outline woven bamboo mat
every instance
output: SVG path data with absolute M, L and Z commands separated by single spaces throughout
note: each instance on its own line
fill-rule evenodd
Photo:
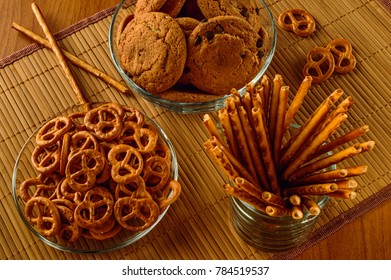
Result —
M 296 121 L 302 123 L 322 100 L 336 88 L 341 88 L 356 101 L 349 114 L 349 118 L 344 129 L 350 129 L 364 123 L 370 125 L 371 130 L 367 137 L 377 142 L 375 151 L 358 156 L 345 164 L 367 164 L 371 167 L 368 174 L 359 178 L 360 191 L 354 201 L 338 201 L 332 199 L 319 218 L 315 231 L 303 245 L 294 250 L 279 254 L 270 254 L 253 249 L 242 242 L 232 231 L 229 220 L 228 201 L 221 187 L 226 180 L 203 151 L 202 144 L 208 137 L 202 123 L 202 115 L 178 115 L 154 106 L 135 95 L 124 95 L 81 70 L 72 68 L 81 87 L 90 101 L 115 101 L 133 106 L 145 112 L 160 124 L 174 144 L 178 156 L 180 181 L 183 187 L 183 192 L 179 200 L 171 207 L 162 221 L 151 233 L 133 245 L 110 253 L 102 254 L 81 255 L 62 252 L 47 246 L 32 235 L 19 217 L 13 201 L 11 189 L 11 179 L 16 157 L 23 144 L 31 133 L 44 122 L 78 103 L 62 73 L 51 51 L 32 45 L 0 61 L 0 192 L 0 259 L 248 259 L 291 258 L 336 231 L 344 225 L 387 199 L 391 196 L 390 178 L 391 154 L 388 148 L 391 143 L 389 121 L 391 117 L 389 90 L 391 86 L 390 72 L 391 50 L 391 15 L 378 0 L 321 1 L 299 0 L 268 0 L 268 4 L 275 18 L 282 10 L 294 7 L 306 9 L 317 19 L 318 32 L 309 38 L 301 38 L 278 28 L 278 41 L 275 57 L 268 71 L 269 75 L 281 74 L 294 93 L 301 81 L 301 72 L 307 51 L 316 45 L 325 46 L 332 38 L 345 37 L 351 41 L 359 64 L 353 73 L 345 75 L 334 75 L 326 82 L 313 86 Z M 107 35 L 114 6 L 55 35 L 60 46 L 118 79 L 120 79 L 110 59 Z

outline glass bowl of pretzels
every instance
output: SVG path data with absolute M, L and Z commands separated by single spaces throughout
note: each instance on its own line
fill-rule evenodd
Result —
M 13 196 L 18 211 L 23 221 L 36 236 L 45 243 L 59 250 L 75 253 L 98 253 L 111 251 L 130 245 L 146 235 L 161 221 L 171 204 L 177 199 L 181 192 L 181 187 L 178 181 L 178 171 L 176 155 L 173 147 L 167 136 L 157 123 L 137 109 L 115 103 L 92 103 L 86 108 L 82 106 L 75 106 L 46 122 L 33 133 L 24 144 L 16 160 L 12 181 Z
M 159 106 L 181 114 L 190 114 L 214 111 L 223 107 L 225 100 L 234 88 L 243 93 L 247 83 L 258 81 L 266 71 L 273 58 L 276 45 L 276 29 L 273 17 L 268 7 L 262 0 L 240 1 L 231 1 L 227 9 L 219 10 L 215 1 L 198 1 L 194 0 L 168 1 L 162 6 L 146 3 L 146 1 L 123 0 L 118 6 L 112 18 L 109 33 L 109 49 L 115 67 L 131 90 L 145 99 Z

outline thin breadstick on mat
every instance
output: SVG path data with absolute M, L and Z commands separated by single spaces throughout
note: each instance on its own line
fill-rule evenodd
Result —
M 52 49 L 54 53 L 57 58 L 58 62 L 64 73 L 66 78 L 68 81 L 72 89 L 81 103 L 88 109 L 88 102 L 85 98 L 76 81 L 66 61 L 65 57 L 57 43 L 57 42 L 50 30 L 37 4 L 32 2 L 31 6 L 34 13 L 45 35 L 50 43 Z
M 71 63 L 89 73 L 105 82 L 125 94 L 130 93 L 130 89 L 102 71 L 94 67 L 82 60 L 70 53 L 62 49 L 64 55 Z M 52 49 L 50 42 L 31 31 L 24 27 L 16 23 L 12 23 L 12 28 L 13 28 L 29 37 L 41 45 L 49 49 Z

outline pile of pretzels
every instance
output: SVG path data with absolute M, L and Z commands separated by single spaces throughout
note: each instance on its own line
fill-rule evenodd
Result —
M 18 194 L 25 204 L 24 210 L 26 219 L 44 237 L 57 237 L 69 242 L 76 242 L 82 237 L 103 240 L 114 237 L 124 229 L 134 232 L 142 231 L 154 225 L 161 213 L 178 198 L 181 192 L 181 185 L 172 178 L 172 152 L 157 129 L 139 110 L 114 103 L 99 104 L 88 110 L 54 118 L 42 126 L 36 134 L 36 145 L 31 156 L 31 162 L 38 175 L 25 180 L 19 185 Z

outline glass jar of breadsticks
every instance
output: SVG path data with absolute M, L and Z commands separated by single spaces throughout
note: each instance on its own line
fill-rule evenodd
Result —
M 73 107 L 46 122 L 31 135 L 22 148 L 16 160 L 12 183 L 14 201 L 22 219 L 32 232 L 45 243 L 57 249 L 74 253 L 98 253 L 111 251 L 132 244 L 150 232 L 162 219 L 171 205 L 181 194 L 181 186 L 178 181 L 178 171 L 176 155 L 173 146 L 167 136 L 157 123 L 137 109 L 111 102 L 87 104 L 87 110 L 85 104 Z
M 301 125 L 295 124 L 295 118 L 303 103 L 312 83 L 312 77 L 308 76 L 304 78 L 296 93 L 290 91 L 289 87 L 284 84 L 283 77 L 278 74 L 271 78 L 265 75 L 258 83 L 247 85 L 246 91 L 241 96 L 234 88 L 224 107 L 214 114 L 205 114 L 203 121 L 211 137 L 204 143 L 204 148 L 214 162 L 218 165 L 229 180 L 223 187 L 229 198 L 231 205 L 231 216 L 233 227 L 238 235 L 249 244 L 264 251 L 281 251 L 290 249 L 301 243 L 312 229 L 320 213 L 330 197 L 337 199 L 352 199 L 356 197 L 357 182 L 353 177 L 367 173 L 367 165 L 346 166 L 346 159 L 353 157 L 370 150 L 374 147 L 375 141 L 363 141 L 358 139 L 369 131 L 368 124 L 348 131 L 342 127 L 348 116 L 348 111 L 354 103 L 351 96 L 343 97 L 344 93 L 342 89 L 336 89 L 326 97 Z

